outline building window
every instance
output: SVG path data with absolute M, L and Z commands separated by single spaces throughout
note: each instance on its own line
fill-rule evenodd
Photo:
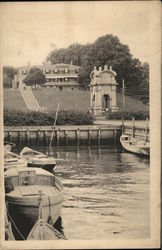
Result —
M 79 69 L 75 69 L 75 73 L 79 73 Z
M 68 73 L 69 71 L 69 69 L 65 69 L 65 73 Z
M 58 73 L 58 69 L 54 69 L 54 73 Z
M 70 80 L 68 78 L 64 78 L 64 81 L 67 82 Z

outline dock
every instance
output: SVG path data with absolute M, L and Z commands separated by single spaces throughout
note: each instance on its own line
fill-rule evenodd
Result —
M 97 125 L 67 126 L 58 126 L 54 127 L 50 126 L 4 126 L 4 140 L 11 142 L 17 143 L 18 145 L 25 144 L 29 146 L 32 145 L 40 146 L 43 145 L 49 145 L 51 136 L 53 132 L 53 145 L 80 145 L 84 144 L 88 145 L 95 144 L 95 145 L 106 144 L 110 142 L 117 143 L 119 142 L 120 135 L 122 134 L 122 124 L 95 124 Z M 137 124 L 139 125 L 124 124 L 124 133 L 129 134 L 127 135 L 132 135 L 132 130 L 134 135 L 134 136 L 145 140 L 146 133 L 145 135 L 146 127 L 143 125 Z M 149 140 L 149 126 L 147 129 L 147 140 Z

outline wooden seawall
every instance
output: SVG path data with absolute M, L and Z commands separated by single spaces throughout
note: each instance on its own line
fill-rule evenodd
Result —
M 118 125 L 93 125 L 89 126 L 55 126 L 54 131 L 52 126 L 4 126 L 4 140 L 16 143 L 17 145 L 25 144 L 29 146 L 32 145 L 49 145 L 51 137 L 53 131 L 53 138 L 52 145 L 77 145 L 84 144 L 88 145 L 95 144 L 105 144 L 110 142 L 117 143 L 119 142 L 119 138 L 122 132 L 122 126 Z M 134 127 L 132 131 L 132 126 L 125 126 L 125 133 L 130 134 L 134 133 L 135 137 L 145 138 L 145 127 Z M 149 128 L 147 138 L 149 141 Z

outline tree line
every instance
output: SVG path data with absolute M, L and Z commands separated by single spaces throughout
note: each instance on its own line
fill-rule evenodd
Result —
M 90 73 L 93 69 L 94 65 L 98 67 L 104 67 L 104 65 L 112 66 L 112 68 L 118 73 L 116 78 L 120 88 L 122 85 L 122 79 L 125 79 L 125 84 L 129 91 L 134 90 L 141 89 L 141 91 L 148 92 L 149 86 L 149 67 L 148 63 L 141 63 L 139 59 L 133 57 L 128 46 L 121 43 L 118 37 L 111 34 L 109 34 L 98 38 L 94 43 L 83 45 L 76 43 L 69 46 L 68 48 L 56 49 L 49 53 L 46 59 L 46 61 L 53 64 L 60 63 L 68 63 L 68 64 L 72 61 L 74 65 L 77 65 L 82 67 L 80 71 L 78 81 L 79 83 L 87 86 L 90 82 Z

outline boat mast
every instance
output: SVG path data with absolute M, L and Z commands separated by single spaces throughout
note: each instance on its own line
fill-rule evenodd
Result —
M 124 132 L 124 116 L 123 115 L 125 107 L 125 83 L 123 78 L 122 80 L 122 135 Z
M 42 225 L 43 227 L 42 220 L 42 192 L 43 191 L 39 190 L 38 195 L 38 202 L 40 202 L 39 205 L 39 209 L 38 222 L 39 224 L 38 227 L 39 225 L 38 238 L 40 240 L 44 239 L 43 238 Z
M 61 104 L 58 103 L 55 117 L 54 124 L 52 132 L 49 146 L 51 147 L 54 134 L 54 130 L 56 125 L 57 118 L 59 109 L 59 105 Z
M 134 134 L 135 130 L 134 132 L 135 128 L 135 120 L 133 116 L 132 121 L 132 138 L 134 138 Z
M 122 80 L 122 90 L 123 104 L 123 112 L 125 108 L 125 83 L 123 78 Z

